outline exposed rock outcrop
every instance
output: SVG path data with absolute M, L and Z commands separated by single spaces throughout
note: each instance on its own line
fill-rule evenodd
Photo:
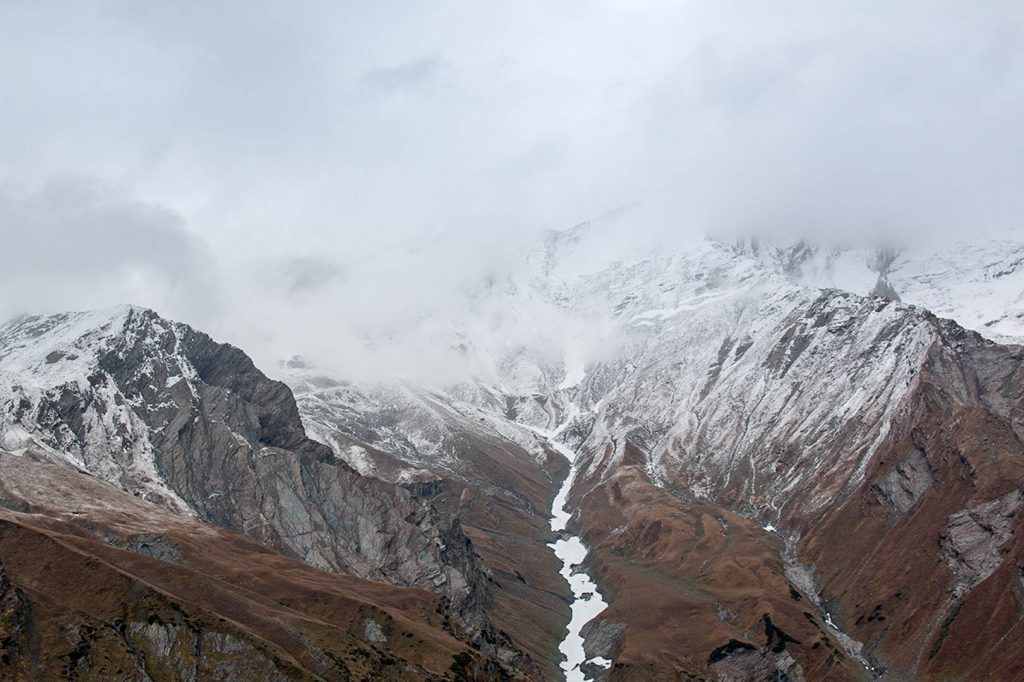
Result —
M 910 510 L 920 497 L 932 484 L 931 471 L 924 453 L 917 449 L 913 448 L 899 457 L 891 472 L 885 476 L 876 486 L 880 495 L 893 509 L 895 514 L 902 514 Z
M 942 540 L 942 555 L 955 576 L 956 582 L 953 591 L 954 598 L 960 598 L 990 576 L 1004 560 L 1005 556 L 1001 549 L 1011 537 L 1015 529 L 1016 512 L 1024 500 L 1024 490 L 1015 490 L 999 498 L 973 506 L 950 515 Z

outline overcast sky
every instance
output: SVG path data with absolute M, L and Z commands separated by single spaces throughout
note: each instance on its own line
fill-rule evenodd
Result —
M 0 228 L 5 256 L 0 274 L 0 316 L 135 301 L 246 342 L 273 316 L 266 292 L 311 291 L 397 249 L 426 255 L 399 259 L 402 274 L 378 308 L 444 291 L 457 271 L 484 271 L 542 229 L 560 229 L 629 204 L 644 207 L 630 228 L 659 231 L 792 229 L 811 234 L 970 234 L 1019 226 L 1024 208 L 1024 2 L 693 2 L 622 1 L 458 2 L 62 2 L 0 1 Z M 380 265 L 381 282 L 397 273 Z

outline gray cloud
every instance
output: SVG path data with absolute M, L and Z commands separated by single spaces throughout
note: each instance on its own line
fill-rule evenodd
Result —
M 451 66 L 437 55 L 424 57 L 393 67 L 371 69 L 364 74 L 361 79 L 364 85 L 373 91 L 388 94 L 400 91 L 421 88 L 444 77 L 445 73 Z
M 109 306 L 129 302 L 160 307 L 188 317 L 208 311 L 216 304 L 216 292 L 209 289 L 214 263 L 201 241 L 183 229 L 182 217 L 164 207 L 139 201 L 93 178 L 66 175 L 29 190 L 0 185 L 0 241 L 7 256 L 0 272 L 0 317 L 23 313 Z
M 336 263 L 314 257 L 290 259 L 282 263 L 280 274 L 284 281 L 283 286 L 289 293 L 299 295 L 307 292 L 320 290 L 329 285 L 344 279 L 344 272 Z

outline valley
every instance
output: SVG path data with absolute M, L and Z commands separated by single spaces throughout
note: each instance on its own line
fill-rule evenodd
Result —
M 506 317 L 462 350 L 498 374 L 440 388 L 397 380 L 351 383 L 298 356 L 282 363 L 271 380 L 242 351 L 141 307 L 20 319 L 0 331 L 4 481 L 0 493 L 10 550 L 1 556 L 7 613 L 27 613 L 9 633 L 5 670 L 14 676 L 44 665 L 92 672 L 164 666 L 198 675 L 219 662 L 182 654 L 219 617 L 236 624 L 217 633 L 261 652 L 259 677 L 573 680 L 938 678 L 947 675 L 1015 677 L 1022 663 L 1004 645 L 1021 626 L 1020 547 L 1024 374 L 1021 347 L 996 343 L 908 303 L 805 285 L 742 250 L 714 242 L 619 262 L 566 280 L 558 275 L 587 231 L 556 234 L 513 282 L 472 294 L 563 306 L 568 319 L 602 301 L 616 326 L 612 351 L 580 365 L 536 347 L 492 345 L 528 308 Z M 12 549 L 30 542 L 83 557 L 122 585 L 84 612 L 75 649 L 40 623 L 67 617 L 49 596 L 68 587 Z M 239 613 L 275 595 L 292 640 Z M 185 614 L 172 621 L 145 590 L 156 588 Z M 324 647 L 332 627 L 349 633 L 334 649 Z M 223 602 L 198 598 L 226 588 Z M 327 605 L 320 594 L 345 594 Z

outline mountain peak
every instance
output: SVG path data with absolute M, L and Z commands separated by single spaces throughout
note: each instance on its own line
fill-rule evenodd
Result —
M 20 375 L 22 383 L 29 381 L 38 388 L 48 388 L 85 380 L 103 352 L 134 329 L 161 319 L 153 310 L 134 305 L 124 304 L 108 308 L 86 311 L 22 317 L 15 319 L 0 327 L 0 373 Z

